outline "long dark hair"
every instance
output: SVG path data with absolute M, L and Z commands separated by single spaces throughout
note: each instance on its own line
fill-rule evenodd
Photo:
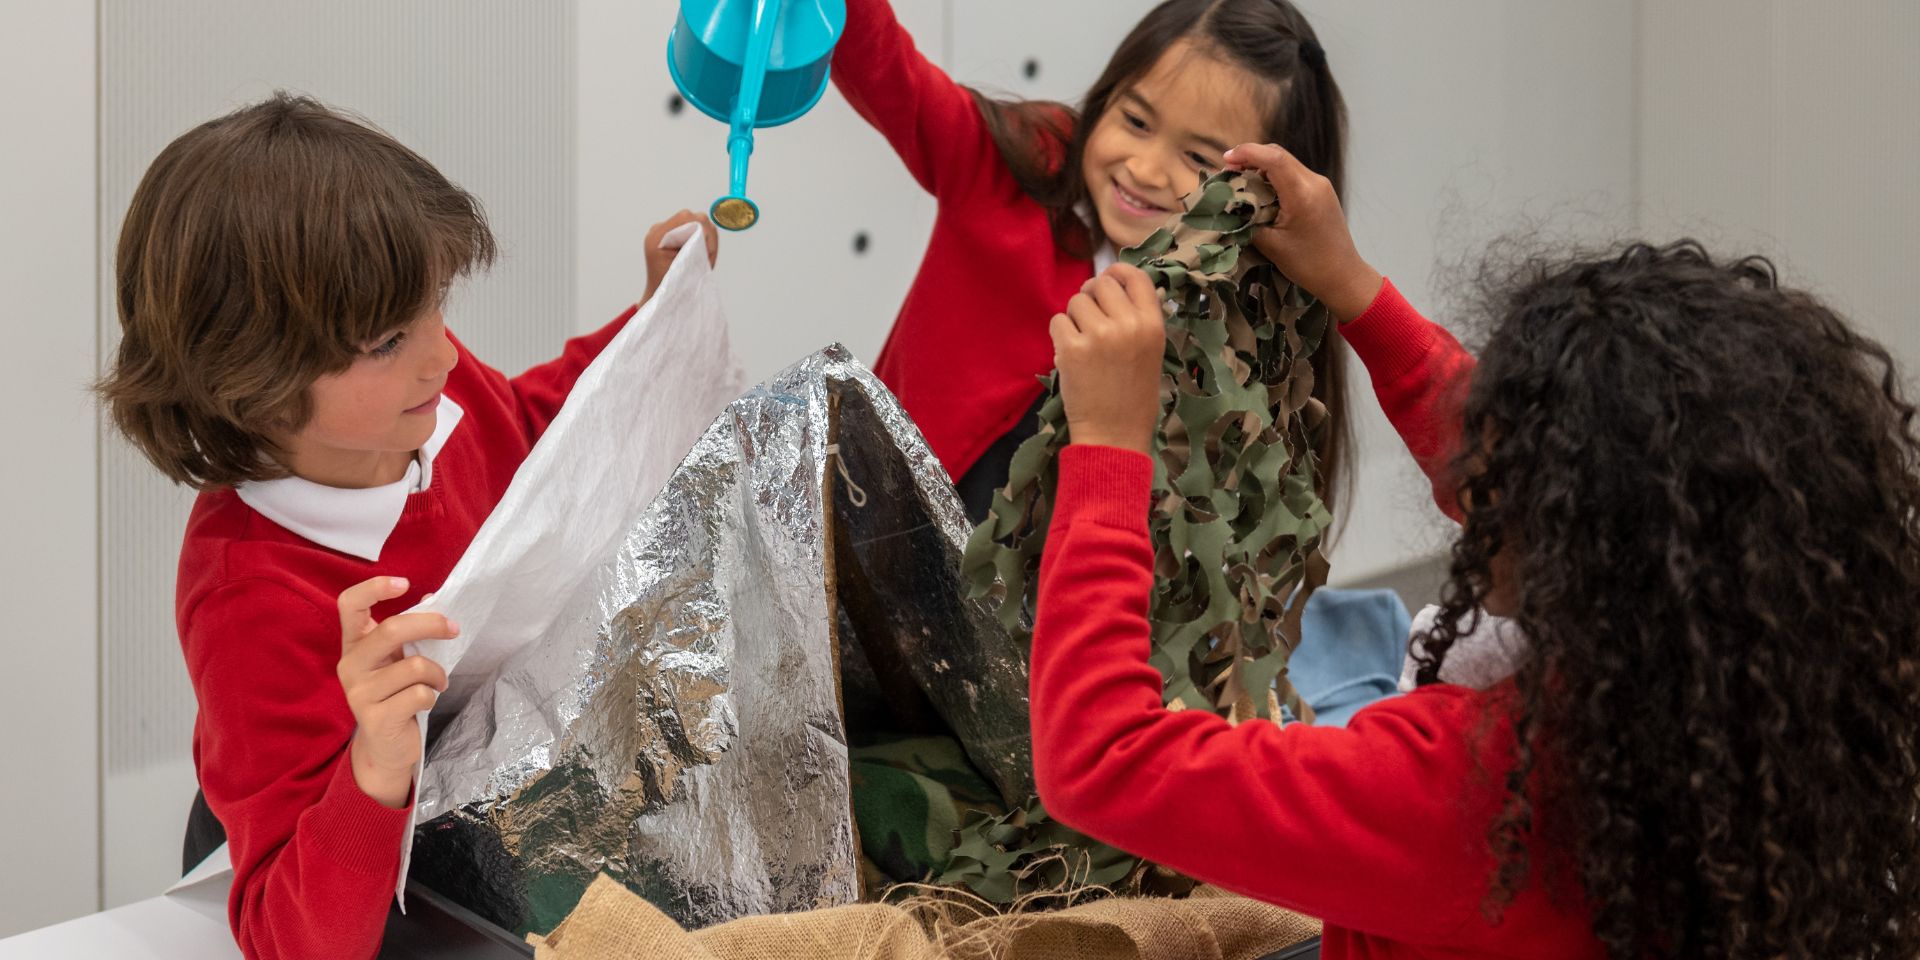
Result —
M 1167 0 L 1148 13 L 1123 40 L 1077 109 L 1061 103 L 1001 100 L 972 90 L 988 127 L 1014 177 L 1026 195 L 1048 210 L 1057 246 L 1070 256 L 1089 257 L 1100 239 L 1097 222 L 1090 228 L 1079 212 L 1090 199 L 1081 165 L 1089 135 L 1115 98 L 1147 74 L 1174 44 L 1186 39 L 1199 51 L 1250 72 L 1272 91 L 1265 135 L 1331 181 L 1337 193 L 1344 190 L 1346 114 L 1343 100 L 1311 25 L 1289 0 Z M 1331 509 L 1350 476 L 1351 427 L 1345 404 L 1346 347 L 1336 334 L 1314 355 L 1315 394 L 1331 413 L 1319 447 L 1321 493 Z
M 1600 938 L 1615 958 L 1913 957 L 1920 954 L 1920 441 L 1891 356 L 1810 295 L 1780 288 L 1767 260 L 1716 261 L 1696 242 L 1561 263 L 1528 262 L 1507 282 L 1464 409 L 1461 501 L 1465 516 L 1437 629 L 1427 640 L 1420 679 L 1432 683 L 1449 649 L 1488 594 L 1495 570 L 1516 571 L 1511 602 L 1532 649 L 1518 670 L 1511 710 L 1515 759 L 1489 839 L 1500 863 L 1486 905 L 1495 912 L 1539 875 L 1578 877 Z

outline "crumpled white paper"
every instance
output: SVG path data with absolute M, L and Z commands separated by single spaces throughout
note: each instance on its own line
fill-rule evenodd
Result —
M 551 626 L 581 579 L 616 546 L 632 522 L 665 486 L 675 468 L 707 427 L 745 387 L 745 376 L 732 349 L 703 234 L 695 223 L 669 233 L 661 245 L 684 244 L 657 292 L 578 379 L 562 410 L 518 470 L 511 485 L 444 583 L 412 612 L 439 612 L 461 624 L 461 638 L 412 644 L 408 652 L 428 656 L 448 671 L 449 685 L 433 712 L 442 716 L 458 710 L 481 686 L 489 684 L 512 653 L 538 640 Z M 395 896 L 402 899 L 414 834 L 409 822 Z M 430 716 L 419 717 L 423 745 Z M 424 776 L 424 753 L 414 781 Z

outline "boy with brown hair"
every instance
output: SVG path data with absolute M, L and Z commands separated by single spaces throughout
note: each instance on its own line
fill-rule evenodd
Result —
M 237 941 L 249 958 L 374 956 L 399 866 L 420 745 L 414 715 L 432 704 L 447 678 L 429 659 L 401 655 L 406 642 L 457 635 L 458 626 L 437 615 L 398 615 L 445 578 L 582 372 L 637 310 L 637 304 L 597 332 L 569 341 L 560 357 L 511 379 L 475 359 L 446 329 L 441 311 L 448 284 L 493 260 L 495 243 L 479 203 L 393 137 L 309 99 L 279 94 L 193 129 L 165 148 L 144 176 L 125 219 L 116 256 L 117 306 L 125 337 L 101 390 L 116 425 L 166 476 L 200 490 L 182 544 L 176 599 L 177 626 L 199 706 L 193 753 L 207 804 L 227 830 L 235 874 L 228 910 Z M 683 210 L 647 235 L 648 298 L 675 255 L 660 242 L 672 227 L 702 221 L 711 251 L 718 239 L 703 218 Z

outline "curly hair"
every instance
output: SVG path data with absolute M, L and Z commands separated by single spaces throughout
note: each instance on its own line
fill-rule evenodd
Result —
M 1462 414 L 1463 451 L 1455 465 L 1464 517 L 1437 626 L 1421 655 L 1420 682 L 1435 682 L 1447 651 L 1493 594 L 1531 640 L 1510 700 L 1514 760 L 1488 839 L 1498 862 L 1484 907 L 1494 916 L 1532 881 L 1577 876 L 1597 935 L 1615 958 L 1919 957 L 1920 945 L 1920 445 L 1898 371 L 1887 351 L 1807 293 L 1780 288 L 1768 260 L 1718 261 L 1694 241 L 1566 263 L 1529 262 L 1506 284 Z

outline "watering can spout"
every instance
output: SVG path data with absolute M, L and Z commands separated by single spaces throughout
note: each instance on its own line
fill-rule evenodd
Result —
M 759 208 L 746 194 L 749 159 L 754 149 L 754 130 L 788 123 L 810 110 L 825 92 L 833 48 L 845 27 L 845 0 L 681 0 L 679 18 L 668 40 L 669 71 L 685 100 L 707 115 L 728 124 L 729 192 L 714 202 L 710 211 L 716 224 L 730 230 L 745 230 L 758 221 Z
M 728 138 L 730 190 L 727 194 L 715 200 L 710 208 L 710 215 L 715 224 L 725 229 L 737 231 L 747 229 L 757 222 L 759 215 L 758 206 L 745 195 L 749 161 L 754 145 L 751 129 L 744 133 L 736 133 Z

